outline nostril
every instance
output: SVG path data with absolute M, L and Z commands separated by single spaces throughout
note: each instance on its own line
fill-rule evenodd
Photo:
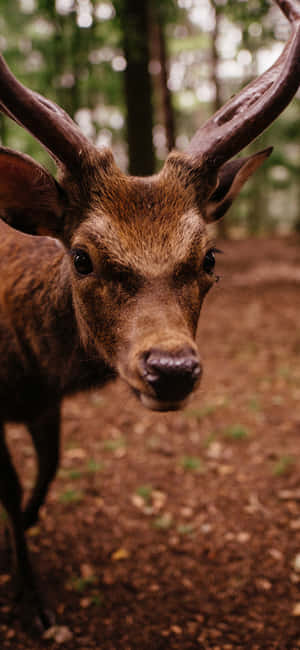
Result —
M 158 349 L 152 349 L 143 357 L 143 369 L 144 379 L 155 392 L 158 397 L 163 400 L 183 400 L 193 389 L 202 372 L 201 366 L 193 350 L 187 349 L 172 353 L 163 351 Z
M 199 362 L 195 357 L 168 355 L 164 353 L 158 353 L 150 353 L 145 359 L 145 367 L 146 373 L 155 377 L 162 374 L 175 376 L 178 375 L 190 374 L 196 378 L 201 374 L 201 368 Z

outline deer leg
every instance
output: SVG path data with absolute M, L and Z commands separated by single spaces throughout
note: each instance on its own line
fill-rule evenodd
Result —
M 24 604 L 24 608 L 30 613 L 30 618 L 33 618 L 39 629 L 47 628 L 52 623 L 53 617 L 44 607 L 36 582 L 30 559 L 26 540 L 24 532 L 21 507 L 22 493 L 22 489 L 16 471 L 14 467 L 5 441 L 3 428 L 1 426 L 0 431 L 0 499 L 7 513 L 8 517 L 13 549 L 16 568 L 16 598 L 18 601 L 22 600 Z
M 55 476 L 59 461 L 60 414 L 60 406 L 56 406 L 41 417 L 27 425 L 31 435 L 37 456 L 38 469 L 36 482 L 31 495 L 23 513 L 23 522 L 24 530 L 26 530 L 35 524 L 38 519 L 39 510 L 45 499 L 51 482 Z

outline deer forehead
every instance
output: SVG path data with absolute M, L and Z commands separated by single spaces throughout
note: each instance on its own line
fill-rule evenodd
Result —
M 103 251 L 116 263 L 128 266 L 137 272 L 146 276 L 172 272 L 174 266 L 183 263 L 188 260 L 197 247 L 200 255 L 205 248 L 207 240 L 207 235 L 205 227 L 196 209 L 190 209 L 180 215 L 171 215 L 162 217 L 144 213 L 138 214 L 133 214 L 131 219 L 122 220 L 113 218 L 105 214 L 93 214 L 80 226 L 73 243 L 74 247 L 82 245 L 91 246 L 95 253 Z

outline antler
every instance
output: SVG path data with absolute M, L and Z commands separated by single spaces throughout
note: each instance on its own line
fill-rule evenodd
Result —
M 300 83 L 300 10 L 292 0 L 274 0 L 292 24 L 292 34 L 281 55 L 274 65 L 255 81 L 251 83 L 223 107 L 198 130 L 192 139 L 187 152 L 191 156 L 193 165 L 219 166 L 231 158 L 252 141 L 282 112 L 297 91 Z M 92 149 L 92 145 L 69 116 L 57 105 L 25 87 L 16 79 L 7 66 L 4 60 L 0 55 L 0 109 L 19 124 L 25 127 L 38 139 L 54 158 L 71 168 L 80 164 L 83 154 Z
M 92 145 L 65 111 L 52 102 L 23 86 L 12 74 L 1 55 L 0 56 L 0 108 L 3 112 L 20 125 L 24 127 L 35 136 L 54 158 L 71 168 L 79 164 L 83 153 L 91 149 Z
M 274 65 L 262 75 L 247 86 L 235 97 L 226 104 L 199 129 L 191 140 L 187 153 L 190 154 L 194 165 L 220 166 L 239 152 L 259 135 L 283 111 L 297 91 L 300 84 L 300 7 L 296 6 L 293 0 L 274 0 L 292 24 L 292 34 L 281 55 Z

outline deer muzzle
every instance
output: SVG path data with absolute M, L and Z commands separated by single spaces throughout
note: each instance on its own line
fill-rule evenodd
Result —
M 201 378 L 202 372 L 202 367 L 195 351 L 191 348 L 187 347 L 174 351 L 167 351 L 157 347 L 151 349 L 142 356 L 139 369 L 146 390 L 137 391 L 142 402 L 145 406 L 153 410 L 165 411 L 168 410 L 176 410 L 182 407 L 189 396 L 198 384 Z

